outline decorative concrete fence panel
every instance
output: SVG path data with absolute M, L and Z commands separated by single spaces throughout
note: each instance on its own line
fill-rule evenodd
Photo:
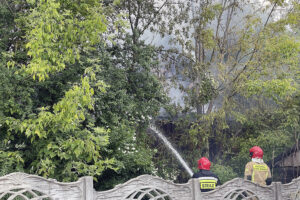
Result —
M 114 189 L 102 192 L 98 192 L 94 195 L 96 200 L 151 200 L 193 200 L 193 187 L 192 180 L 185 184 L 175 184 L 172 182 L 166 181 L 158 177 L 147 175 L 142 175 L 127 182 L 121 185 L 117 185 Z
M 41 177 L 35 175 L 31 175 L 22 173 L 14 173 L 7 175 L 0 178 L 0 199 L 3 200 L 66 200 L 91 200 L 94 198 L 91 196 L 93 193 L 93 183 L 92 177 L 84 177 L 80 178 L 77 182 L 68 183 L 64 183 L 58 182 L 53 179 L 45 179 Z
M 300 178 L 296 178 L 298 179 L 294 179 L 291 183 L 281 185 L 283 186 L 279 188 L 281 193 L 284 200 L 300 200 Z
M 209 192 L 201 193 L 198 179 L 191 179 L 187 184 L 175 184 L 172 182 L 166 181 L 162 179 L 148 175 L 143 175 L 115 187 L 114 189 L 102 192 L 95 192 L 96 200 L 170 200 L 300 200 L 300 178 L 296 179 L 292 183 L 283 185 L 283 184 L 276 182 L 273 183 L 269 186 L 263 187 L 246 180 L 240 178 L 236 178 L 223 184 L 224 185 L 219 186 L 214 190 Z
M 93 188 L 93 181 L 92 177 L 82 177 L 77 182 L 65 183 L 58 182 L 53 179 L 46 179 L 38 176 L 21 173 L 13 173 L 0 178 L 0 200 L 300 200 L 300 178 L 294 180 L 288 184 L 283 184 L 276 182 L 266 187 L 262 187 L 249 181 L 240 178 L 236 178 L 223 184 L 212 191 L 203 193 L 200 192 L 198 179 L 190 179 L 186 184 L 176 184 L 151 175 L 143 175 L 130 180 L 123 184 L 118 185 L 113 189 L 105 191 L 95 191 Z
M 221 200 L 240 200 L 244 199 L 259 200 L 275 200 L 276 198 L 275 183 L 270 186 L 266 187 L 262 187 L 249 181 L 240 178 L 236 178 L 218 187 L 214 190 L 209 192 L 201 193 L 201 197 L 199 199 L 204 200 L 208 199 Z

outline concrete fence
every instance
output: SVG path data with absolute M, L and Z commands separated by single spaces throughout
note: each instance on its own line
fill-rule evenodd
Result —
M 276 182 L 267 187 L 262 187 L 240 178 L 236 178 L 218 187 L 214 190 L 206 193 L 201 193 L 199 189 L 199 183 L 197 179 L 190 179 L 186 184 L 176 184 L 170 181 L 167 181 L 160 178 L 148 175 L 143 175 L 130 180 L 123 184 L 118 185 L 113 189 L 105 191 L 95 191 L 93 188 L 93 181 L 92 177 L 82 177 L 77 182 L 65 183 L 58 182 L 53 179 L 46 179 L 35 175 L 31 175 L 23 173 L 12 173 L 0 178 L 0 200 L 88 200 L 300 200 L 300 178 L 294 180 L 288 184 L 283 184 Z

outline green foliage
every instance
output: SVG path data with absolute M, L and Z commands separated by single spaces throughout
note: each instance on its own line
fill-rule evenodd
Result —
M 232 180 L 232 179 L 237 177 L 238 176 L 236 172 L 229 166 L 225 166 L 220 164 L 213 164 L 211 168 L 211 172 L 212 170 L 219 178 L 222 184 L 223 184 L 228 181 Z
M 48 177 L 55 177 L 66 181 L 75 180 L 78 176 L 87 175 L 99 175 L 102 171 L 108 167 L 113 168 L 113 159 L 103 159 L 100 154 L 100 150 L 108 144 L 108 131 L 99 127 L 95 127 L 92 122 L 83 127 L 82 126 L 83 121 L 88 121 L 85 116 L 88 116 L 87 109 L 92 109 L 93 105 L 92 96 L 94 91 L 90 88 L 88 76 L 82 79 L 81 84 L 70 89 L 60 101 L 53 106 L 53 112 L 46 108 L 40 108 L 38 115 L 32 113 L 26 120 L 20 120 L 10 117 L 6 119 L 5 126 L 9 127 L 6 138 L 4 138 L 5 148 L 10 148 L 19 144 L 19 148 L 25 150 L 22 154 L 21 158 L 27 162 L 31 161 L 29 168 L 31 172 L 39 174 Z M 23 134 L 27 137 L 25 141 L 19 141 L 13 137 L 17 134 Z
M 162 67 L 168 74 L 173 74 L 172 83 L 184 92 L 184 107 L 182 108 L 176 105 L 170 114 L 170 119 L 163 122 L 163 126 L 172 128 L 166 130 L 171 140 L 182 152 L 188 163 L 194 163 L 202 156 L 208 156 L 214 163 L 221 163 L 230 168 L 239 176 L 243 175 L 244 166 L 249 160 L 248 151 L 251 146 L 258 145 L 264 149 L 267 161 L 289 147 L 299 139 L 297 129 L 299 122 L 288 106 L 297 104 L 294 100 L 299 91 L 299 37 L 297 24 L 295 20 L 299 13 L 299 2 L 270 1 L 270 5 L 253 6 L 247 1 L 215 1 L 186 2 L 182 1 L 180 5 L 168 5 L 166 12 L 170 16 L 163 19 L 159 30 L 162 37 L 166 35 L 171 39 L 169 45 L 162 54 L 162 63 L 168 63 Z M 290 10 L 277 19 L 272 17 L 278 6 Z M 175 174 L 178 180 L 182 180 L 175 170 L 171 176 Z M 294 119 L 287 122 L 285 118 Z
M 0 175 L 3 176 L 9 173 L 15 172 L 15 170 L 19 171 L 23 171 L 23 169 L 22 167 L 24 163 L 24 161 L 22 158 L 21 153 L 17 151 L 11 152 L 4 151 L 0 151 L 0 162 L 1 166 Z
M 9 10 L 17 6 L 12 1 L 7 5 L 8 13 L 20 17 L 14 21 L 9 21 L 11 27 L 19 26 L 19 29 L 12 31 L 6 42 L 6 49 L 1 49 L 4 55 L 1 60 L 1 82 L 5 86 L 1 89 L 0 120 L 1 138 L 3 142 L 1 146 L 1 173 L 8 173 L 16 170 L 28 172 L 65 181 L 74 181 L 80 176 L 89 175 L 93 176 L 100 175 L 107 167 L 115 171 L 114 158 L 105 158 L 99 152 L 109 144 L 109 130 L 95 125 L 91 112 L 94 108 L 94 92 L 104 92 L 105 84 L 101 81 L 95 79 L 95 74 L 92 68 L 79 64 L 80 55 L 92 49 L 93 45 L 100 41 L 100 34 L 105 30 L 104 17 L 101 13 L 101 9 L 97 10 L 91 9 L 84 10 L 87 4 L 83 3 L 76 15 L 76 9 L 71 6 L 72 2 L 65 2 L 61 4 L 56 1 L 41 1 L 31 5 L 32 9 L 28 10 L 27 4 L 20 7 L 20 13 L 15 14 L 15 10 Z M 13 35 L 25 34 L 26 42 L 22 39 L 12 40 Z M 33 75 L 37 75 L 42 82 L 38 82 L 28 77 L 26 71 Z M 101 8 L 101 4 L 94 2 L 95 9 Z M 28 48 L 27 55 L 31 57 L 26 57 L 25 46 Z M 1 26 L 1 30 L 6 30 L 7 26 Z M 71 48 L 73 52 L 67 51 L 66 47 Z M 73 68 L 66 68 L 61 72 L 65 65 Z M 18 68 L 22 65 L 25 70 Z M 95 87 L 91 87 L 91 82 Z
M 288 14 L 287 19 L 286 19 L 291 26 L 295 29 L 297 30 L 298 29 L 299 31 L 299 20 L 298 20 L 300 16 L 300 3 L 296 1 L 292 1 L 293 6 L 292 8 L 293 10 Z
M 208 155 L 214 164 L 212 169 L 220 178 L 223 183 L 232 178 L 243 174 L 244 166 L 249 160 L 248 151 L 251 146 L 258 145 L 264 149 L 266 162 L 299 139 L 299 53 L 300 45 L 297 33 L 299 26 L 299 2 L 292 1 L 289 8 L 285 1 L 269 1 L 275 9 L 265 7 L 259 8 L 250 6 L 247 1 L 224 1 L 217 3 L 210 1 L 200 1 L 194 7 L 189 0 L 176 5 L 164 0 L 161 4 L 151 0 L 108 0 L 101 2 L 93 0 L 74 1 L 70 0 L 10 1 L 0 2 L 0 133 L 0 174 L 23 171 L 70 182 L 84 175 L 94 176 L 97 189 L 107 189 L 136 176 L 146 173 L 157 175 L 180 182 L 186 181 L 189 177 L 168 150 L 152 136 L 147 134 L 146 128 L 150 121 L 157 116 L 161 108 L 167 101 L 160 81 L 165 74 L 175 74 L 166 83 L 175 83 L 185 94 L 185 107 L 168 105 L 164 107 L 169 111 L 170 120 L 162 120 L 160 124 L 171 141 L 189 163 L 195 164 L 201 156 Z M 170 38 L 170 49 L 157 48 L 142 41 L 142 35 L 150 29 Z M 291 10 L 277 21 L 263 16 L 272 16 L 278 5 Z M 239 16 L 239 20 L 234 21 L 234 16 Z M 242 7 L 251 12 L 246 14 Z M 243 25 L 233 24 L 237 21 Z
M 279 102 L 279 99 L 286 98 L 290 98 L 297 90 L 297 86 L 296 81 L 295 83 L 293 79 L 282 79 L 284 80 L 272 79 L 274 80 L 266 81 L 258 80 L 252 81 L 248 81 L 245 85 L 246 90 L 245 91 L 247 96 L 251 96 L 256 95 L 265 94 L 265 96 L 270 97 L 277 102 Z
M 124 43 L 124 49 L 117 45 L 109 49 L 108 49 L 112 55 L 108 54 L 104 50 L 100 56 L 103 67 L 98 75 L 99 79 L 102 79 L 110 85 L 108 91 L 104 94 L 96 94 L 97 98 L 97 106 L 103 110 L 106 110 L 106 114 L 112 113 L 114 115 L 106 116 L 99 116 L 99 119 L 105 118 L 106 119 L 110 119 L 110 124 L 118 124 L 120 119 L 125 119 L 134 123 L 144 123 L 150 120 L 149 116 L 155 116 L 159 111 L 161 104 L 165 102 L 165 98 L 162 94 L 162 88 L 156 77 L 149 71 L 154 68 L 156 64 L 154 52 L 152 48 L 142 44 L 136 45 L 132 44 L 129 37 L 129 41 Z M 132 53 L 135 53 L 135 57 L 136 61 L 132 58 Z M 126 50 L 128 49 L 134 49 L 135 52 Z
M 105 172 L 99 178 L 99 185 L 100 189 L 106 189 L 110 188 L 115 184 L 121 183 L 134 177 L 146 173 L 152 173 L 154 168 L 152 162 L 153 151 L 146 145 L 148 144 L 145 128 L 151 119 L 157 115 L 161 106 L 166 102 L 166 98 L 163 93 L 163 90 L 157 78 L 152 74 L 151 69 L 155 68 L 157 64 L 154 49 L 150 46 L 141 43 L 133 44 L 131 38 L 127 36 L 123 45 L 115 44 L 101 49 L 99 57 L 101 61 L 102 68 L 96 75 L 97 79 L 104 80 L 109 86 L 106 93 L 95 93 L 95 115 L 97 120 L 97 124 L 110 128 L 110 143 L 103 154 L 107 156 L 116 158 L 119 169 L 116 173 L 109 170 Z
M 278 66 L 282 67 L 283 66 L 288 67 L 292 69 L 298 67 L 299 63 L 298 54 L 300 50 L 300 46 L 299 41 L 296 40 L 294 36 L 288 35 L 283 35 L 271 38 L 267 41 L 266 42 L 265 47 L 262 52 L 263 53 L 262 57 L 264 57 L 264 62 L 261 64 L 268 63 L 269 67 L 272 66 Z
M 39 1 L 38 5 L 32 11 L 26 18 L 27 22 L 29 22 L 26 27 L 27 34 L 26 35 L 27 42 L 26 47 L 28 50 L 28 54 L 31 58 L 29 65 L 25 66 L 27 73 L 32 74 L 34 79 L 37 75 L 41 81 L 48 77 L 48 74 L 65 69 L 66 64 L 73 64 L 80 59 L 80 53 L 89 49 L 93 45 L 99 41 L 99 34 L 103 33 L 106 29 L 105 18 L 101 13 L 101 4 L 91 1 L 87 1 L 79 5 L 77 3 L 49 0 L 51 1 Z
M 1 20 L 1 34 L 7 34 L 1 49 L 3 56 L 0 63 L 1 75 L 0 104 L 0 126 L 2 145 L 0 149 L 1 166 L 0 171 L 4 174 L 15 171 L 23 171 L 57 179 L 63 181 L 72 181 L 81 176 L 88 175 L 94 176 L 98 188 L 108 188 L 141 174 L 153 172 L 154 167 L 152 161 L 153 152 L 147 145 L 147 138 L 145 128 L 151 119 L 157 115 L 161 105 L 166 102 L 162 87 L 152 70 L 157 67 L 157 60 L 154 48 L 141 42 L 137 37 L 133 43 L 131 35 L 126 35 L 122 26 L 127 26 L 123 18 L 126 14 L 119 14 L 114 8 L 120 6 L 121 2 L 112 4 L 105 2 L 105 10 L 102 4 L 97 1 L 90 0 L 78 2 L 70 1 L 42 1 L 17 2 L 9 1 L 9 7 L 1 7 L 0 14 L 8 19 L 16 20 Z
M 18 16 L 17 24 L 11 20 L 12 27 L 18 25 L 20 29 L 18 33 L 23 33 L 21 47 L 10 52 L 5 51 L 1 68 L 3 75 L 2 81 L 4 86 L 1 98 L 6 103 L 1 103 L 1 129 L 4 145 L 1 149 L 3 161 L 2 173 L 20 170 L 66 181 L 75 180 L 80 176 L 87 175 L 94 176 L 95 180 L 99 179 L 100 188 L 109 188 L 120 182 L 144 173 L 150 173 L 153 169 L 151 150 L 146 146 L 145 126 L 153 116 L 157 115 L 161 105 L 165 100 L 160 83 L 151 71 L 157 64 L 154 49 L 137 40 L 133 43 L 131 37 L 125 35 L 122 30 L 119 36 L 109 32 L 110 35 L 103 34 L 107 25 L 113 29 L 115 25 L 120 31 L 125 23 L 120 20 L 120 16 L 110 7 L 106 7 L 112 13 L 106 13 L 109 19 L 106 21 L 101 4 L 96 1 L 84 1 L 79 4 L 72 1 L 28 1 L 29 5 L 23 6 Z M 14 156 L 19 156 L 18 163 L 7 162 Z M 120 43 L 105 41 L 106 37 L 113 38 Z M 21 52 L 25 55 L 19 60 L 16 55 Z M 37 76 L 39 81 L 34 80 Z M 29 76 L 33 76 L 33 81 Z

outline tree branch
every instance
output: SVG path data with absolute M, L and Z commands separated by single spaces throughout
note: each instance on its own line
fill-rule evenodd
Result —
M 154 14 L 154 15 L 150 20 L 144 27 L 140 32 L 140 34 L 143 34 L 146 29 L 153 23 L 154 19 L 156 19 L 156 17 L 160 12 L 163 7 L 167 4 L 168 0 L 166 0 L 163 4 Z
M 265 29 L 273 12 L 274 12 L 276 5 L 277 7 L 277 2 L 275 2 L 271 10 L 265 23 L 264 22 L 263 30 L 261 32 Z M 233 80 L 231 83 L 233 84 L 240 76 L 248 67 L 248 65 L 247 63 L 244 67 L 237 75 Z M 253 59 L 255 54 L 257 51 L 257 46 L 259 45 L 255 45 L 255 47 L 252 52 L 250 59 L 249 58 L 248 63 Z M 236 91 L 234 92 L 230 95 L 229 95 L 228 99 L 229 98 L 233 97 L 236 93 Z

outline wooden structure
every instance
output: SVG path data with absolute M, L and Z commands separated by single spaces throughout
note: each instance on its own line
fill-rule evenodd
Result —
M 292 181 L 294 179 L 300 176 L 300 148 L 299 144 L 295 144 L 293 147 L 282 153 L 267 163 L 270 167 L 273 172 L 273 176 L 275 181 L 279 181 L 283 183 L 288 183 Z

